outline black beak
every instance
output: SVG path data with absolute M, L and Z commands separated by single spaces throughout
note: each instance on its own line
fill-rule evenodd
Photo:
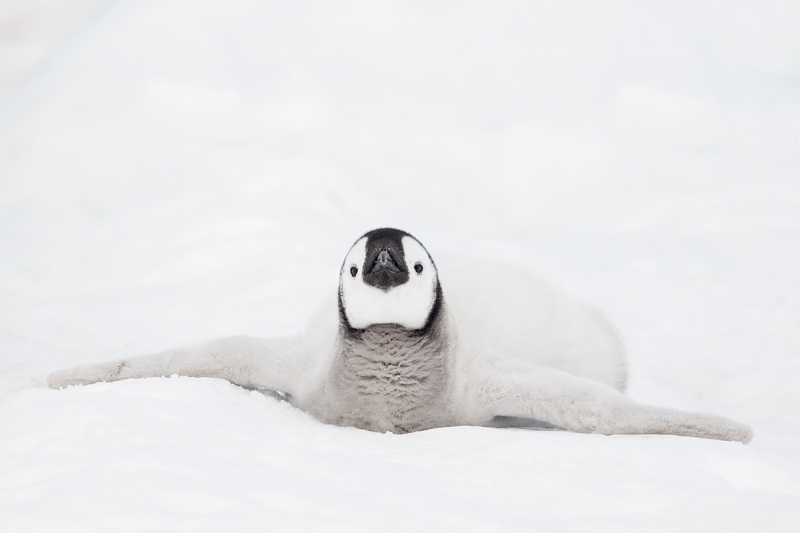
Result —
M 398 231 L 386 228 L 369 232 L 366 247 L 366 256 L 363 263 L 362 274 L 364 283 L 385 291 L 403 284 L 409 280 L 409 276 L 402 243 L 402 238 L 406 235 Z
M 396 273 L 400 272 L 400 269 L 386 250 L 380 252 L 380 253 L 374 262 L 370 273 L 376 273 L 385 270 L 389 272 Z

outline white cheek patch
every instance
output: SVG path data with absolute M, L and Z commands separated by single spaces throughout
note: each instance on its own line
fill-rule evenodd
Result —
M 419 329 L 424 327 L 435 302 L 437 278 L 436 270 L 426 250 L 413 238 L 406 236 L 402 240 L 409 280 L 403 284 L 385 291 L 363 283 L 362 270 L 366 256 L 366 238 L 359 240 L 352 248 L 344 262 L 340 279 L 342 300 L 346 317 L 351 327 L 358 329 L 363 329 L 375 324 L 397 324 L 409 329 Z M 358 270 L 357 276 L 352 277 L 350 270 L 354 265 Z M 422 265 L 422 271 L 417 273 L 414 268 L 416 264 Z

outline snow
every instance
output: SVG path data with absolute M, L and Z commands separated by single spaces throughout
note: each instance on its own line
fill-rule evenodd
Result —
M 800 7 L 793 3 L 431 3 L 109 2 L 7 2 L 0 11 L 0 371 L 0 526 L 8 531 L 215 531 L 239 528 L 346 531 L 797 530 L 800 522 L 800 96 Z M 548 431 L 448 428 L 400 436 L 325 426 L 277 399 L 215 380 L 171 377 L 48 391 L 43 380 L 51 370 L 155 351 L 232 334 L 282 335 L 297 331 L 333 290 L 343 256 L 360 233 L 385 224 L 412 232 L 431 252 L 492 259 L 531 270 L 609 313 L 627 342 L 633 374 L 630 395 L 644 402 L 722 414 L 751 425 L 757 434 L 750 445 L 663 436 L 597 436 Z

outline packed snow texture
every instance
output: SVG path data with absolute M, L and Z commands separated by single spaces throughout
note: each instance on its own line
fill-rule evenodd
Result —
M 0 7 L 0 514 L 2 531 L 571 531 L 797 531 L 800 526 L 800 103 L 800 4 L 772 2 L 484 2 L 343 3 L 208 1 L 128 2 L 15 0 Z M 233 334 L 269 336 L 295 333 L 336 288 L 340 261 L 362 232 L 386 224 L 413 232 L 432 253 L 493 260 L 535 272 L 609 314 L 627 342 L 632 372 L 630 395 L 643 402 L 720 414 L 753 426 L 755 437 L 751 445 L 666 436 L 601 436 L 552 431 L 455 427 L 400 436 L 325 426 L 277 398 L 218 380 L 171 377 L 48 390 L 43 381 L 50 370 L 157 351 Z

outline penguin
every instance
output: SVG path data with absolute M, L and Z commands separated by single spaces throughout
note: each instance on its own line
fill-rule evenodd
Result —
M 47 377 L 50 388 L 169 375 L 221 378 L 244 387 L 273 391 L 324 423 L 381 432 L 406 433 L 447 426 L 529 426 L 601 434 L 669 434 L 749 443 L 754 433 L 748 426 L 722 417 L 639 404 L 625 395 L 627 376 L 624 348 L 617 332 L 601 314 L 520 271 L 501 265 L 479 267 L 472 261 L 456 261 L 441 273 L 423 244 L 407 232 L 389 227 L 366 232 L 349 250 L 340 269 L 338 297 L 319 314 L 304 334 L 282 338 L 227 337 L 192 347 L 54 372 Z

